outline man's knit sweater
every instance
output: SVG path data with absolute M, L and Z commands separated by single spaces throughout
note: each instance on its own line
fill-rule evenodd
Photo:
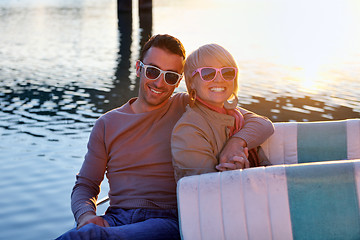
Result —
M 170 143 L 172 129 L 185 111 L 188 100 L 187 94 L 179 93 L 170 98 L 166 105 L 153 111 L 135 114 L 130 104 L 137 99 L 132 99 L 121 107 L 108 112 L 100 117 L 96 122 L 91 133 L 88 144 L 88 151 L 86 155 L 71 196 L 72 210 L 76 220 L 84 213 L 90 211 L 95 212 L 97 197 L 100 191 L 100 185 L 106 173 L 110 188 L 109 194 L 110 202 L 110 207 L 127 209 L 140 208 L 176 209 L 176 185 L 172 163 Z M 263 139 L 256 137 L 269 128 L 273 125 L 262 118 L 255 117 L 245 120 L 246 127 L 234 136 L 243 138 L 250 145 L 259 145 Z

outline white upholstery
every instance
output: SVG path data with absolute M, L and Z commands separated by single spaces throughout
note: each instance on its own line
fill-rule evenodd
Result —
M 360 159 L 360 119 L 347 119 L 349 120 L 337 121 L 311 122 L 304 123 L 292 122 L 286 122 L 274 123 L 275 131 L 273 135 L 261 145 L 265 153 L 269 160 L 273 165 L 284 164 L 293 164 L 298 163 L 298 125 L 301 124 L 309 126 L 316 123 L 317 124 L 340 123 L 338 124 L 346 123 L 347 149 L 347 159 Z M 338 159 L 331 159 L 334 160 L 340 160 Z M 316 145 L 316 142 L 313 143 Z
M 348 159 L 359 159 L 360 157 L 360 119 L 351 119 L 347 120 L 347 136 L 348 154 Z
M 360 224 L 359 200 L 360 196 L 360 160 L 351 160 L 347 161 L 335 161 L 320 163 L 313 163 L 290 165 L 282 165 L 214 173 L 191 176 L 182 178 L 178 183 L 178 200 L 181 235 L 183 240 L 220 240 L 224 239 L 231 240 L 235 239 L 258 240 L 270 239 L 279 240 L 299 239 L 293 237 L 294 229 L 293 222 L 299 222 L 296 218 L 312 217 L 312 212 L 321 212 L 317 216 L 324 216 L 325 220 L 316 222 L 317 226 L 311 223 L 313 235 L 311 235 L 312 239 L 329 239 L 317 233 L 316 228 L 325 229 L 325 233 L 329 232 L 329 228 L 339 235 L 350 232 L 351 238 L 345 235 L 342 239 L 353 239 L 354 236 L 360 236 L 360 230 L 356 224 Z M 342 179 L 345 174 L 343 169 L 348 170 L 351 163 L 353 167 L 354 182 L 350 183 L 355 186 L 353 194 L 341 195 L 333 195 L 323 198 L 323 203 L 332 206 L 341 206 L 334 211 L 337 215 L 330 221 L 335 227 L 324 226 L 328 209 L 317 210 L 318 204 L 302 210 L 292 209 L 290 203 L 295 201 L 289 199 L 289 185 L 296 185 L 310 181 L 310 187 L 320 181 L 319 186 L 330 185 L 325 183 L 329 180 L 334 182 L 336 178 Z M 297 176 L 297 172 L 314 172 L 312 168 L 320 165 L 334 165 L 330 176 L 321 177 Z M 349 188 L 349 182 L 346 177 L 344 181 L 337 182 L 337 187 Z M 341 205 L 344 199 L 350 199 L 351 203 L 357 202 L 348 206 Z M 289 182 L 287 178 L 294 177 L 301 182 Z M 349 212 L 354 213 L 349 218 L 349 222 L 343 221 Z M 311 189 L 311 196 L 316 198 L 317 189 Z M 291 176 L 285 171 L 290 167 L 295 175 Z M 300 235 L 310 227 L 303 224 Z M 303 189 L 304 192 L 294 192 L 301 195 L 306 194 L 307 189 Z M 341 212 L 344 209 L 348 210 L 344 217 Z M 347 224 L 352 225 L 349 229 L 344 228 Z M 309 235 L 301 239 L 308 239 Z
M 264 151 L 270 162 L 274 165 L 287 163 L 288 164 L 293 164 L 298 162 L 297 159 L 297 123 L 293 122 L 288 122 L 284 123 L 274 123 L 275 131 L 273 135 L 266 141 L 261 145 Z

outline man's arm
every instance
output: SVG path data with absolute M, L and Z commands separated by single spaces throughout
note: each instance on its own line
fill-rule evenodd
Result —
M 234 145 L 248 147 L 248 150 L 261 145 L 266 139 L 272 135 L 274 131 L 274 127 L 272 123 L 268 118 L 264 117 L 242 108 L 236 107 L 241 113 L 244 117 L 245 123 L 242 129 L 231 138 L 238 138 L 234 142 L 238 142 Z M 181 98 L 181 102 L 182 100 L 185 107 L 189 102 L 189 98 L 187 93 L 177 93 Z M 233 143 L 233 141 L 229 139 L 228 143 Z
M 244 117 L 245 123 L 242 129 L 232 137 L 240 138 L 246 143 L 245 147 L 248 147 L 248 149 L 251 149 L 261 145 L 262 143 L 274 133 L 274 127 L 272 122 L 267 118 L 263 116 L 258 115 L 250 111 L 246 110 L 242 108 L 238 108 Z M 243 142 L 240 139 L 239 142 Z
M 103 135 L 104 135 L 104 130 L 103 123 L 98 120 L 95 124 L 91 133 L 88 144 L 88 151 L 79 173 L 76 177 L 77 179 L 71 195 L 71 206 L 75 219 L 79 226 L 83 226 L 83 223 L 89 220 L 90 214 L 96 216 L 96 202 L 100 189 L 100 185 L 104 177 L 107 163 L 107 155 L 105 147 Z
M 250 165 L 247 159 L 247 149 L 251 149 L 261 145 L 264 141 L 272 135 L 274 131 L 274 127 L 271 121 L 267 118 L 256 114 L 247 110 L 240 108 L 238 108 L 244 117 L 245 123 L 242 129 L 230 138 L 227 142 L 219 156 L 219 163 L 232 163 L 236 162 L 237 167 L 233 169 L 246 168 Z M 228 170 L 232 169 L 231 165 L 227 166 Z

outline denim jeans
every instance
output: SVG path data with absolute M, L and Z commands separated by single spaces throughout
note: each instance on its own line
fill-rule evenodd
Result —
M 111 239 L 150 240 L 155 239 L 159 240 L 163 239 L 165 240 L 180 239 L 177 211 L 176 209 L 171 210 L 149 209 L 113 209 L 109 208 L 103 218 L 109 223 L 110 227 L 101 227 L 91 223 L 82 227 L 78 230 L 75 228 L 67 232 L 58 238 L 59 240 L 66 239 Z

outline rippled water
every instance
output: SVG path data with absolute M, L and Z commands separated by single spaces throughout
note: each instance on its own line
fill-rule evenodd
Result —
M 0 6 L 0 187 L 2 191 L 0 215 L 1 239 L 52 239 L 74 226 L 70 205 L 70 195 L 76 174 L 82 163 L 88 137 L 95 119 L 103 113 L 122 104 L 131 97 L 136 96 L 138 88 L 134 69 L 140 47 L 151 33 L 170 33 L 182 40 L 188 53 L 203 44 L 211 42 L 222 44 L 233 53 L 241 69 L 241 76 L 239 97 L 241 105 L 248 109 L 269 117 L 274 121 L 301 121 L 342 119 L 360 117 L 360 66 L 360 31 L 357 26 L 360 21 L 360 4 L 356 1 L 302 1 L 298 3 L 283 0 L 225 1 L 216 0 L 208 1 L 199 0 L 167 1 L 154 0 L 153 11 L 121 15 L 118 26 L 115 0 L 1 0 Z M 186 86 L 182 83 L 177 91 L 184 91 Z M 108 190 L 105 182 L 103 189 Z

